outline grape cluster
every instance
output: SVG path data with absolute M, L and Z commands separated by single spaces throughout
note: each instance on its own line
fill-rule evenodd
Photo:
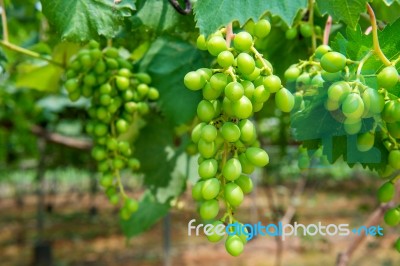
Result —
M 202 90 L 203 99 L 197 106 L 197 116 L 200 121 L 192 130 L 191 137 L 193 143 L 189 149 L 193 151 L 197 149 L 200 154 L 198 161 L 198 173 L 201 179 L 193 186 L 192 197 L 200 203 L 199 213 L 203 220 L 215 220 L 220 210 L 219 200 L 224 201 L 226 208 L 225 214 L 221 219 L 214 222 L 215 225 L 227 220 L 231 223 L 235 220 L 233 215 L 237 207 L 243 202 L 244 194 L 250 193 L 254 187 L 250 175 L 256 167 L 265 167 L 269 161 L 269 155 L 259 145 L 255 126 L 251 119 L 253 113 L 261 110 L 272 93 L 276 93 L 275 98 L 276 105 L 284 112 L 290 112 L 294 104 L 294 97 L 287 89 L 282 87 L 280 78 L 272 73 L 272 65 L 254 48 L 254 43 L 257 39 L 264 38 L 269 34 L 271 26 L 269 20 L 261 20 L 252 25 L 251 30 L 239 32 L 233 36 L 233 47 L 228 46 L 227 40 L 229 34 L 223 29 L 207 38 L 201 35 L 197 38 L 197 47 L 202 50 L 206 50 L 217 59 L 213 68 L 203 68 L 187 73 L 184 78 L 184 83 L 187 88 L 194 91 Z M 228 237 L 225 243 L 226 249 L 232 256 L 238 256 L 243 250 L 247 238 L 243 235 L 234 235 Z M 217 242 L 223 238 L 217 235 L 207 237 L 212 242 Z
M 128 197 L 125 193 L 121 182 L 120 169 L 129 168 L 134 171 L 138 170 L 140 166 L 139 160 L 132 156 L 132 148 L 129 142 L 123 139 L 123 135 L 128 131 L 131 124 L 136 117 L 149 113 L 149 100 L 156 100 L 159 96 L 158 90 L 149 86 L 151 79 L 147 73 L 134 73 L 132 63 L 120 56 L 118 48 L 108 47 L 101 51 L 99 43 L 91 41 L 86 48 L 81 49 L 71 61 L 66 72 L 66 80 L 64 86 L 71 101 L 77 101 L 81 96 L 92 99 L 88 112 L 90 119 L 86 126 L 86 131 L 94 138 L 94 146 L 92 150 L 92 156 L 98 163 L 98 169 L 101 174 L 100 184 L 105 188 L 107 196 L 112 204 L 118 204 L 122 195 L 122 207 L 119 215 L 124 219 L 128 219 L 138 208 L 138 202 L 134 199 Z
M 322 34 L 322 30 L 320 26 L 316 25 L 312 25 L 311 23 L 304 21 L 302 21 L 298 23 L 300 24 L 295 25 L 292 27 L 286 30 L 285 35 L 286 39 L 291 40 L 295 39 L 299 34 L 300 33 L 302 37 L 307 38 L 311 37 L 313 33 L 314 30 L 316 35 L 320 35 Z

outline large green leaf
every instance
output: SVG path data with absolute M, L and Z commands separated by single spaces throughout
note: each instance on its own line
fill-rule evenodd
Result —
M 209 35 L 221 27 L 233 21 L 237 20 L 242 25 L 250 18 L 257 21 L 264 13 L 268 12 L 281 17 L 283 21 L 289 25 L 291 25 L 299 9 L 307 7 L 307 0 L 293 0 L 289 1 L 273 0 L 254 0 L 250 1 L 246 0 L 221 0 L 217 1 L 213 0 L 200 0 L 202 1 L 197 1 L 194 7 L 195 16 L 197 21 L 197 26 L 200 30 L 201 34 Z
M 151 29 L 157 32 L 170 31 L 182 31 L 182 29 L 193 30 L 194 26 L 194 19 L 192 15 L 184 16 L 180 15 L 169 3 L 168 1 L 160 0 L 138 0 L 136 4 L 137 8 L 137 12 L 135 14 L 132 18 L 133 28 L 144 25 L 147 29 Z
M 148 73 L 152 76 L 152 84 L 159 90 L 160 94 L 159 104 L 163 113 L 173 125 L 179 125 L 187 122 L 195 116 L 197 105 L 201 98 L 200 92 L 195 92 L 187 90 L 183 83 L 183 78 L 187 72 L 209 65 L 209 60 L 206 54 L 199 51 L 192 45 L 180 39 L 169 37 L 159 37 L 152 45 L 140 63 L 139 69 Z
M 60 35 L 62 40 L 67 40 L 77 42 L 84 42 L 93 39 L 98 39 L 99 36 L 104 36 L 107 38 L 113 38 L 117 33 L 119 27 L 123 21 L 124 17 L 129 17 L 134 9 L 135 11 L 135 0 L 125 0 L 117 4 L 110 0 L 41 0 L 43 8 L 43 12 L 46 16 L 50 24 L 55 27 L 56 32 Z
M 366 9 L 366 3 L 370 0 L 317 0 L 317 4 L 322 14 L 327 13 L 332 16 L 335 21 L 342 21 L 352 28 L 355 29 L 359 19 L 360 14 Z
M 148 191 L 143 195 L 140 201 L 139 208 L 137 212 L 133 214 L 129 220 L 120 220 L 121 227 L 123 232 L 126 237 L 130 238 L 139 234 L 149 229 L 158 221 L 167 214 L 170 207 L 169 204 L 162 204 L 156 201 L 153 195 Z

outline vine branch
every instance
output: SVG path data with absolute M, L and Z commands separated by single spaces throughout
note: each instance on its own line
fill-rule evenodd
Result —
M 326 22 L 324 32 L 323 39 L 323 43 L 324 45 L 328 45 L 329 41 L 329 39 L 332 23 L 332 17 L 330 16 L 328 16 L 328 18 Z
M 187 14 L 191 13 L 192 8 L 192 4 L 191 4 L 190 0 L 185 0 L 185 9 L 182 8 L 177 0 L 168 0 L 169 2 L 177 12 L 183 15 L 189 15 Z
M 312 43 L 312 47 L 313 53 L 316 49 L 316 36 L 314 24 L 314 0 L 309 0 L 309 16 L 308 23 L 311 25 L 312 29 L 312 34 L 311 39 Z
M 367 3 L 367 8 L 370 18 L 371 25 L 372 29 L 373 45 L 374 51 L 380 59 L 386 66 L 390 66 L 392 64 L 391 63 L 384 54 L 381 49 L 379 43 L 377 28 L 377 24 L 375 15 L 373 10 L 371 6 Z
M 4 0 L 0 0 L 0 3 L 1 19 L 3 27 L 3 40 L 8 43 L 9 39 L 8 29 L 7 18 L 5 6 Z

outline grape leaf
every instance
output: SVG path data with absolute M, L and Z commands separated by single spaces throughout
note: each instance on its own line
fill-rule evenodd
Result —
M 398 0 L 383 0 L 383 1 L 387 6 L 391 6 L 392 4 L 396 2 L 399 3 L 400 3 L 400 1 Z
M 136 3 L 137 11 L 131 20 L 134 28 L 136 28 L 142 25 L 146 27 L 146 29 L 151 29 L 157 32 L 170 31 L 182 32 L 185 29 L 191 31 L 194 27 L 194 20 L 193 15 L 183 16 L 176 12 L 174 8 L 170 5 L 168 1 L 158 0 L 138 0 Z
M 93 39 L 98 39 L 100 35 L 109 38 L 113 38 L 117 34 L 119 26 L 121 25 L 125 17 L 131 16 L 131 12 L 135 9 L 135 0 L 125 0 L 117 4 L 110 0 L 70 0 L 66 1 L 62 0 L 41 0 L 43 11 L 49 22 L 60 36 L 62 40 L 67 40 L 75 42 L 84 42 Z
M 167 214 L 170 207 L 170 204 L 162 204 L 156 201 L 153 195 L 148 191 L 147 191 L 142 197 L 139 203 L 139 207 L 138 211 L 131 216 L 129 220 L 125 220 L 121 219 L 120 224 L 123 232 L 126 237 L 130 238 L 139 234 L 149 229 L 163 217 Z
M 161 110 L 171 123 L 175 125 L 180 125 L 189 121 L 194 118 L 196 111 L 196 107 L 201 98 L 200 92 L 195 92 L 187 90 L 183 83 L 184 75 L 188 72 L 210 64 L 210 61 L 206 54 L 199 51 L 192 45 L 184 41 L 177 38 L 167 37 L 159 37 L 151 46 L 139 64 L 139 69 L 148 73 L 152 76 L 152 85 L 156 87 L 160 93 L 159 105 Z
M 334 20 L 338 21 L 342 21 L 352 28 L 355 29 L 357 25 L 359 18 L 360 14 L 366 9 L 366 3 L 370 0 L 332 0 L 326 1 L 328 0 L 317 0 L 317 4 L 322 14 L 328 13 Z
M 203 0 L 201 1 L 197 1 L 194 7 L 195 17 L 197 22 L 197 26 L 200 30 L 200 34 L 208 35 L 214 32 L 224 25 L 236 20 L 242 25 L 249 19 L 251 18 L 256 21 L 266 12 L 270 12 L 274 15 L 279 15 L 286 24 L 291 25 L 298 11 L 307 6 L 307 0 L 293 0 L 289 1 L 273 0 L 266 1 L 260 0 L 246 1 L 248 0 L 222 0 L 218 1 L 210 0 Z

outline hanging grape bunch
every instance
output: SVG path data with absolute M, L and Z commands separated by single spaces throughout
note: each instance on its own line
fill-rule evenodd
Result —
M 146 114 L 149 110 L 149 101 L 157 100 L 159 96 L 158 90 L 149 86 L 151 79 L 147 73 L 134 73 L 132 63 L 120 56 L 117 48 L 111 46 L 100 51 L 100 46 L 96 41 L 91 41 L 87 48 L 82 49 L 71 61 L 66 72 L 66 80 L 64 85 L 71 101 L 76 101 L 82 96 L 91 99 L 91 104 L 88 112 L 90 120 L 86 126 L 86 131 L 94 138 L 94 146 L 92 150 L 92 156 L 98 163 L 98 170 L 101 174 L 100 184 L 105 189 L 107 196 L 112 204 L 122 203 L 120 215 L 123 219 L 128 219 L 138 208 L 138 202 L 125 194 L 121 181 L 120 170 L 127 168 L 137 172 L 141 164 L 132 154 L 132 148 L 129 142 L 120 137 L 128 131 L 130 126 L 138 117 Z
M 206 38 L 202 35 L 197 38 L 197 47 L 202 50 L 206 50 L 217 59 L 212 68 L 203 68 L 187 73 L 184 79 L 184 83 L 187 88 L 194 91 L 202 90 L 203 100 L 197 105 L 197 117 L 201 122 L 194 127 L 191 136 L 192 140 L 197 146 L 200 156 L 198 160 L 198 172 L 200 179 L 194 186 L 192 192 L 193 198 L 200 203 L 199 213 L 202 219 L 209 221 L 217 219 L 220 209 L 219 200 L 225 203 L 225 213 L 220 220 L 215 221 L 214 225 L 222 222 L 227 223 L 235 222 L 234 213 L 243 201 L 244 195 L 252 191 L 253 185 L 250 175 L 256 167 L 265 167 L 269 161 L 269 156 L 260 146 L 257 140 L 257 133 L 251 118 L 255 112 L 260 111 L 274 92 L 276 104 L 283 112 L 290 112 L 294 104 L 294 97 L 288 90 L 282 87 L 280 78 L 273 74 L 272 65 L 254 48 L 254 43 L 257 38 L 264 38 L 269 34 L 271 26 L 269 21 L 261 20 L 255 24 L 251 31 L 241 31 L 233 36 L 233 47 L 228 47 L 226 37 L 230 34 L 225 28 Z M 243 235 L 234 235 L 227 238 L 225 244 L 227 251 L 235 257 L 242 253 L 247 237 Z M 207 236 L 211 242 L 221 241 L 222 237 L 217 235 Z

